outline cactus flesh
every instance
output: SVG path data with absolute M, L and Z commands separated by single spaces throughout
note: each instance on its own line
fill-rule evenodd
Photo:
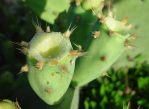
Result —
M 69 38 L 70 37 L 66 37 L 65 34 L 54 32 L 48 33 L 43 32 L 39 33 L 36 33 L 32 40 L 29 43 L 29 47 L 27 57 L 29 58 L 27 58 L 29 69 L 28 78 L 31 86 L 36 93 L 42 100 L 51 105 L 59 101 L 60 99 L 64 94 L 67 90 L 72 78 L 74 70 L 75 64 L 75 60 L 77 56 L 74 56 L 71 54 L 73 51 Z

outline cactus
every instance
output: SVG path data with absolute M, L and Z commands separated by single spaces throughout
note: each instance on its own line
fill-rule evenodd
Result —
M 119 58 L 114 66 L 114 67 L 118 68 L 124 66 L 131 66 L 135 65 L 135 62 L 132 60 L 134 60 L 136 55 L 141 54 L 144 59 L 144 61 L 149 61 L 148 54 L 149 54 L 148 49 L 148 47 L 145 47 L 149 45 L 148 42 L 149 41 L 148 36 L 149 33 L 147 29 L 149 28 L 149 25 L 146 25 L 146 22 L 148 22 L 148 18 L 147 20 L 149 14 L 145 13 L 149 10 L 148 4 L 149 6 L 149 1 L 147 0 L 142 0 L 138 1 L 134 0 L 121 0 L 114 4 L 113 5 L 113 10 L 117 17 L 117 18 L 121 19 L 125 17 L 127 17 L 129 22 L 133 25 L 133 28 L 131 30 L 132 33 L 137 34 L 135 35 L 136 39 L 132 42 L 132 44 L 134 47 L 134 49 L 132 50 L 126 50 L 126 52 Z M 132 59 L 127 59 L 128 57 Z M 135 7 L 135 12 L 134 10 Z M 140 13 L 139 15 L 137 14 Z M 132 6 L 133 4 L 133 8 Z M 127 9 L 126 7 L 127 5 Z
M 127 26 L 124 21 L 117 21 L 111 14 L 111 12 L 104 16 L 102 12 L 103 4 L 103 0 L 95 0 L 90 2 L 90 0 L 80 1 L 80 6 L 73 6 L 68 13 L 68 23 L 72 22 L 72 24 L 76 23 L 78 27 L 74 33 L 68 29 L 65 33 L 51 32 L 47 33 L 42 31 L 35 34 L 32 39 L 29 43 L 27 53 L 27 60 L 29 72 L 28 75 L 29 81 L 33 89 L 40 98 L 48 104 L 52 105 L 56 103 L 60 100 L 67 90 L 71 81 L 71 86 L 76 87 L 80 87 L 99 77 L 103 75 L 106 71 L 117 59 L 121 55 L 125 49 L 130 47 L 128 42 L 131 35 L 128 32 L 131 26 Z M 81 56 L 85 54 L 77 50 L 73 50 L 70 42 L 69 37 L 72 32 L 71 41 L 80 46 L 77 45 L 80 51 L 84 51 L 86 56 L 81 57 L 77 62 L 77 66 L 73 75 L 75 64 L 75 59 L 79 56 Z M 92 63 L 89 68 L 89 63 Z M 88 43 L 84 43 L 85 40 Z
M 81 4 L 84 9 L 87 10 L 98 8 L 99 10 L 101 6 L 102 8 L 102 2 L 103 4 L 104 0 L 84 0 Z
M 28 6 L 29 7 L 39 16 L 40 16 L 40 18 L 48 22 L 48 23 L 52 23 L 52 25 L 55 21 L 55 20 L 61 12 L 66 11 L 68 10 L 70 3 L 69 5 L 69 0 L 59 0 L 61 1 L 57 0 L 44 0 L 40 1 L 32 0 L 26 0 L 26 3 Z
M 7 99 L 3 99 L 5 100 L 0 101 L 0 109 L 21 109 L 18 103 L 19 102 L 13 102 Z
M 76 86 L 82 86 L 95 79 L 102 75 L 102 74 L 106 72 L 106 71 L 117 59 L 121 54 L 128 46 L 126 43 L 126 42 L 130 36 L 130 34 L 129 33 L 125 33 L 127 29 L 127 26 L 124 25 L 123 22 L 117 21 L 113 19 L 114 18 L 107 16 L 109 17 L 104 18 L 103 24 L 98 32 L 100 32 L 92 42 L 88 50 L 86 51 L 88 52 L 86 56 L 86 57 L 81 58 L 80 61 L 79 65 L 76 70 L 72 81 L 74 81 L 72 82 L 78 85 Z M 90 65 L 88 64 L 93 63 Z M 112 33 L 109 32 L 112 31 Z M 91 67 L 86 67 L 89 66 Z M 118 49 L 115 49 L 116 48 Z
M 28 67 L 29 71 L 28 75 L 29 81 L 32 87 L 39 97 L 45 101 L 46 103 L 51 105 L 59 101 L 60 99 L 64 94 L 67 90 L 72 78 L 74 70 L 75 64 L 75 59 L 76 59 L 78 55 L 76 54 L 79 53 L 77 50 L 73 50 L 69 39 L 69 36 L 71 32 L 69 30 L 63 34 L 58 32 L 49 32 L 51 33 L 45 32 L 37 32 L 29 43 L 29 46 L 27 56 Z
M 127 49 L 131 49 L 130 41 L 133 40 L 133 35 L 130 31 L 133 25 L 127 25 L 127 18 L 120 20 L 113 15 L 114 10 L 110 9 L 107 5 L 108 1 L 104 0 L 45 0 L 41 1 L 33 0 L 26 0 L 24 3 L 37 15 L 43 20 L 43 25 L 49 23 L 45 26 L 50 25 L 52 32 L 48 29 L 45 33 L 40 27 L 37 27 L 38 30 L 33 37 L 28 43 L 24 42 L 21 43 L 22 51 L 26 56 L 27 64 L 22 67 L 21 72 L 28 72 L 27 75 L 30 85 L 33 90 L 41 100 L 45 103 L 45 107 L 51 109 L 63 109 L 74 109 L 73 105 L 80 99 L 73 96 L 77 89 L 77 94 L 79 93 L 79 89 L 85 85 L 101 76 L 106 75 L 106 72 Z M 116 6 L 121 2 L 123 3 L 125 1 L 117 1 L 114 6 L 114 9 L 120 7 Z M 13 90 L 21 85 L 15 85 L 12 90 Z M 14 97 L 17 92 L 15 89 L 14 93 L 15 91 Z M 74 26 L 74 28 L 70 29 L 71 26 Z M 34 105 L 33 108 L 39 107 Z M 68 97 L 70 101 L 67 102 Z M 15 82 L 19 83 L 19 81 Z M 20 82 L 22 84 L 24 82 Z M 69 29 L 66 31 L 64 30 Z M 40 100 L 37 101 L 41 102 Z

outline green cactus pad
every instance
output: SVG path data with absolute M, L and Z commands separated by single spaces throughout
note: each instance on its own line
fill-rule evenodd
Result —
M 70 3 L 69 2 L 71 1 L 67 0 L 44 0 L 40 1 L 34 0 L 26 0 L 26 4 L 42 19 L 48 22 L 49 23 L 53 24 L 55 20 L 60 13 L 64 11 L 67 11 L 69 7 Z
M 127 66 L 131 67 L 135 65 L 135 57 L 139 54 L 141 54 L 144 59 L 141 60 L 144 61 L 148 61 L 149 63 L 149 49 L 148 51 L 149 43 L 149 36 L 148 38 L 149 33 L 148 28 L 149 30 L 149 24 L 148 26 L 149 20 L 149 16 L 148 12 L 149 8 L 149 0 L 121 0 L 119 1 L 113 5 L 113 10 L 118 19 L 123 19 L 124 17 L 128 17 L 128 22 L 130 22 L 132 24 L 134 28 L 132 28 L 131 32 L 135 33 L 137 37 L 135 38 L 137 39 L 133 41 L 132 44 L 134 47 L 134 49 L 132 50 L 127 50 L 118 60 L 114 67 L 117 68 Z M 130 61 L 128 58 L 127 60 L 128 55 L 133 61 Z M 127 9 L 126 7 L 127 5 Z
M 69 20 L 69 25 L 71 22 L 75 25 L 77 25 L 77 29 L 72 33 L 71 40 L 73 43 L 78 44 L 82 46 L 82 48 L 87 48 L 88 45 L 89 47 L 89 43 L 86 43 L 90 40 L 88 38 L 92 32 L 94 25 L 96 22 L 98 18 L 94 15 L 93 14 L 91 11 L 86 11 L 80 6 L 75 7 L 71 8 L 71 9 L 68 14 L 68 17 L 70 21 Z
M 128 26 L 122 21 L 115 20 L 112 16 L 108 16 L 108 17 L 103 18 L 103 25 L 105 26 L 105 30 L 106 29 L 113 32 L 123 33 L 127 33 L 129 30 L 129 26 Z
M 0 101 L 0 109 L 21 109 L 19 105 L 18 104 L 7 99 L 3 99 L 5 100 Z
M 91 9 L 100 8 L 101 4 L 105 1 L 103 0 L 84 0 L 82 3 L 82 7 L 87 10 Z
M 126 47 L 125 46 L 125 41 L 129 36 L 129 34 L 125 35 L 122 35 L 118 33 L 114 33 L 111 37 L 104 29 L 101 29 L 100 32 L 101 32 L 99 37 L 94 39 L 93 40 L 88 50 L 88 54 L 80 59 L 78 64 L 79 64 L 76 69 L 75 72 L 72 82 L 72 86 L 73 84 L 78 86 L 82 86 L 95 79 L 102 75 L 104 73 L 105 73 L 108 68 L 116 61 L 118 57 L 122 54 Z
M 67 90 L 72 78 L 74 70 L 75 65 L 75 61 L 76 57 L 71 55 L 70 53 L 72 49 L 72 47 L 70 41 L 68 37 L 64 37 L 63 34 L 56 32 L 52 32 L 50 33 L 37 33 L 30 42 L 29 44 L 28 61 L 29 70 L 28 77 L 30 84 L 33 89 L 40 98 L 48 104 L 52 105 L 53 104 L 59 101 L 63 95 L 64 95 Z
M 54 59 L 52 58 L 58 59 L 62 57 L 69 51 L 72 49 L 71 44 L 69 40 L 69 38 L 65 38 L 61 33 L 55 32 L 48 33 L 42 32 L 38 32 L 40 33 L 36 33 L 32 39 L 29 44 L 30 48 L 29 46 L 29 53 L 28 53 L 30 57 L 32 57 L 39 61 L 49 61 L 49 59 Z

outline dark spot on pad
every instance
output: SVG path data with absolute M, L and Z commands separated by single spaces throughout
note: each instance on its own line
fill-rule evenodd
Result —
M 47 86 L 49 83 L 49 81 L 47 81 Z
M 51 92 L 51 88 L 47 88 L 46 90 L 45 88 L 45 93 L 46 91 L 49 95 Z
M 56 16 L 57 16 L 58 13 L 56 11 L 52 11 L 52 14 Z
M 144 2 L 146 0 L 141 0 L 141 2 Z
M 128 61 L 133 61 L 135 59 L 129 55 L 126 56 L 128 57 L 126 57 Z
M 100 59 L 102 61 L 106 61 L 106 56 L 101 56 Z
M 68 69 L 66 65 L 65 66 L 64 64 L 60 66 L 61 70 L 65 73 L 68 73 Z
M 80 21 L 80 16 L 76 16 L 75 19 L 76 23 L 79 23 Z
M 52 76 L 54 76 L 54 73 L 51 73 Z M 57 72 L 56 71 L 56 73 L 57 73 Z

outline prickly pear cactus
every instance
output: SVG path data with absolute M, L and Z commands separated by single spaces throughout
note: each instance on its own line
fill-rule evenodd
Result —
M 67 11 L 70 5 L 70 1 L 68 0 L 44 0 L 40 1 L 34 0 L 26 0 L 26 2 L 27 6 L 31 8 L 40 18 L 48 22 L 48 23 L 52 23 L 52 25 L 55 21 L 55 20 L 61 12 L 66 11 Z
M 83 86 L 94 80 L 101 76 L 106 75 L 106 71 L 109 69 L 125 50 L 131 48 L 130 41 L 133 40 L 133 36 L 129 31 L 132 27 L 131 25 L 127 25 L 127 19 L 119 20 L 113 15 L 111 8 L 107 6 L 107 0 L 45 0 L 41 1 L 33 0 L 26 0 L 25 2 L 30 9 L 34 11 L 41 19 L 49 23 L 53 31 L 60 31 L 58 32 L 51 32 L 49 31 L 45 32 L 38 28 L 40 31 L 35 34 L 29 43 L 23 42 L 21 44 L 23 53 L 25 53 L 27 58 L 27 64 L 20 70 L 23 71 L 28 72 L 27 76 L 31 87 L 34 91 L 47 105 L 45 104 L 50 109 L 73 109 L 73 105 L 77 104 L 72 102 L 74 101 L 77 102 L 79 97 L 75 98 L 74 95 L 76 88 L 77 90 L 77 95 L 79 95 L 79 89 Z M 70 30 L 70 27 L 66 32 L 62 33 L 69 25 L 77 27 Z M 70 100 L 68 103 L 67 100 L 70 96 Z M 55 106 L 48 106 L 58 104 Z M 34 105 L 33 107 L 39 107 Z M 72 101 L 72 96 L 74 98 Z M 76 58 L 79 57 L 79 59 Z M 72 103 L 72 105 L 69 104 Z
M 149 57 L 148 59 L 149 53 L 148 49 L 149 43 L 148 45 L 149 40 L 148 35 L 149 33 L 147 29 L 149 28 L 149 25 L 146 25 L 147 22 L 149 22 L 148 18 L 149 14 L 147 13 L 146 13 L 149 9 L 149 1 L 147 0 L 137 0 L 139 1 L 133 0 L 123 0 L 119 1 L 114 4 L 113 5 L 113 10 L 117 17 L 121 19 L 121 18 L 126 17 L 127 17 L 129 22 L 133 25 L 133 29 L 132 27 L 131 32 L 135 34 L 136 39 L 132 42 L 133 50 L 127 50 L 118 60 L 114 66 L 115 67 L 117 68 L 125 66 L 134 66 L 135 64 L 135 57 L 139 54 L 141 54 L 142 58 L 142 61 L 146 61 L 145 60 L 149 62 Z M 135 12 L 134 10 L 135 7 Z M 139 15 L 137 14 L 140 13 Z M 126 7 L 127 5 L 127 9 Z
M 98 8 L 99 8 L 104 0 L 84 0 L 82 3 L 82 7 L 87 10 Z
M 16 101 L 16 103 L 11 101 L 7 99 L 3 99 L 5 100 L 0 101 L 0 109 L 21 109 L 18 103 Z
M 28 78 L 31 86 L 38 96 L 44 101 L 48 104 L 52 105 L 60 100 L 67 90 L 72 78 L 75 66 L 75 60 L 77 56 L 77 55 L 74 54 L 79 52 L 72 49 L 71 43 L 69 39 L 70 31 L 68 31 L 63 34 L 58 32 L 49 32 L 51 33 L 44 32 L 40 32 L 35 34 L 29 44 L 27 56 L 28 70 L 29 68 Z
M 73 77 L 72 83 L 76 84 L 78 86 L 82 86 L 95 79 L 102 75 L 106 74 L 107 69 L 111 66 L 126 49 L 127 48 L 129 48 L 129 45 L 127 41 L 129 40 L 130 34 L 128 33 L 129 27 L 129 26 L 125 25 L 123 21 L 119 21 L 115 20 L 112 16 L 109 15 L 109 16 L 102 18 L 102 23 L 99 30 L 94 33 L 98 33 L 99 34 L 94 34 L 93 39 L 93 40 L 87 51 L 87 55 L 83 57 L 79 60 L 79 64 L 77 68 Z

